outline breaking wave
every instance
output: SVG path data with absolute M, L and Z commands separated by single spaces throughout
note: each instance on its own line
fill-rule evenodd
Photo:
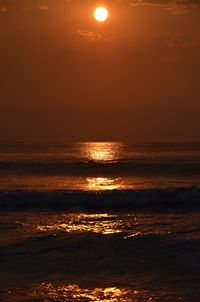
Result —
M 129 190 L 97 191 L 91 192 L 63 190 L 38 191 L 34 190 L 0 190 L 0 209 L 7 209 L 21 210 L 26 209 L 43 209 L 60 210 L 65 209 L 71 211 L 94 211 L 98 210 L 115 211 L 127 211 L 131 210 L 138 211 L 189 211 L 200 210 L 200 188 L 194 187 L 186 188 L 151 189 Z

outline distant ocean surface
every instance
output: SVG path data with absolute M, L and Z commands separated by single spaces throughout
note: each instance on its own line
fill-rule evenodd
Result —
M 183 187 L 199 186 L 200 182 L 200 143 L 186 144 L 180 143 L 166 144 L 151 143 L 153 144 L 129 144 L 117 142 L 111 143 L 81 143 L 65 144 L 61 143 L 31 144 L 24 143 L 18 144 L 0 144 L 0 189 L 51 190 L 57 189 L 89 191 L 139 189 L 152 188 Z
M 112 142 L 100 143 L 85 142 L 75 143 L 0 143 L 0 301 L 50 301 L 178 301 L 200 302 L 200 143 L 133 143 Z

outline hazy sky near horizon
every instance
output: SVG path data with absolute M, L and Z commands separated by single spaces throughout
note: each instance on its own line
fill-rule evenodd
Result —
M 106 1 L 80 0 L 0 0 L 0 127 L 0 140 L 38 140 L 42 139 L 87 140 L 103 141 L 108 140 L 153 141 L 200 140 L 200 0 L 110 0 Z M 109 11 L 109 19 L 103 23 L 96 22 L 93 17 L 94 8 L 100 4 L 106 6 Z

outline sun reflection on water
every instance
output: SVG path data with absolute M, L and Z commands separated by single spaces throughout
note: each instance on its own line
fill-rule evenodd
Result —
M 119 159 L 122 146 L 122 143 L 114 142 L 89 142 L 87 143 L 82 143 L 80 148 L 81 152 L 81 157 L 87 160 L 91 161 L 95 161 L 99 162 L 100 161 L 104 162 L 109 161 L 113 161 Z
M 40 287 L 32 294 L 33 297 L 39 295 L 46 299 L 53 301 L 93 301 L 98 302 L 102 301 L 104 302 L 109 301 L 113 302 L 122 301 L 133 301 L 133 299 L 137 297 L 138 292 L 133 290 L 124 289 L 120 289 L 116 287 L 101 288 L 97 288 L 93 289 L 82 288 L 77 285 L 72 284 L 59 286 L 57 287 L 50 283 L 42 283 Z
M 122 143 L 118 142 L 84 142 L 86 143 L 81 143 L 80 148 L 80 154 L 82 158 L 83 159 L 89 162 L 92 161 L 92 162 L 101 163 L 107 163 L 117 161 L 120 157 L 122 153 L 123 145 Z M 118 178 L 98 177 L 88 177 L 86 178 L 86 182 L 82 187 L 82 189 L 90 191 L 93 190 L 97 191 L 104 190 L 111 190 L 122 189 L 123 187 L 122 180 Z
M 89 232 L 107 234 L 121 233 L 123 231 L 122 226 L 123 221 L 119 220 L 116 215 L 106 214 L 69 214 L 56 222 L 37 226 L 37 230 L 43 232 L 50 231 L 48 232 L 55 231 L 63 231 L 68 233 L 73 232 Z
M 111 190 L 122 189 L 124 184 L 120 183 L 122 181 L 118 178 L 114 178 L 96 177 L 89 177 L 86 179 L 87 181 L 86 187 L 88 191 L 93 190 L 97 191 L 102 190 Z

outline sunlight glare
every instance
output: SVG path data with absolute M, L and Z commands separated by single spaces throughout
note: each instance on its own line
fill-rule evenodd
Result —
M 94 12 L 94 16 L 95 18 L 98 22 L 102 22 L 106 20 L 108 17 L 108 10 L 104 7 L 97 7 Z

